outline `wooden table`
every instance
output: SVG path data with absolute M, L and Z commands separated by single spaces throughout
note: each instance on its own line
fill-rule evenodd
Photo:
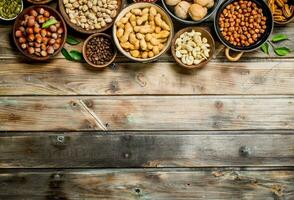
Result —
M 60 55 L 46 63 L 35 63 L 25 60 L 10 42 L 11 26 L 0 25 L 0 168 L 0 200 L 18 199 L 56 199 L 60 200 L 83 199 L 142 199 L 146 200 L 195 199 L 234 199 L 255 200 L 294 199 L 294 95 L 294 52 L 285 57 L 266 56 L 260 51 L 245 54 L 239 62 L 233 63 L 227 62 L 223 54 L 223 46 L 217 43 L 217 54 L 215 59 L 202 69 L 196 70 L 182 69 L 174 63 L 170 54 L 163 55 L 158 62 L 148 64 L 134 63 L 119 55 L 115 67 L 99 70 L 89 69 L 86 64 L 67 61 Z M 286 27 L 275 27 L 275 33 L 286 33 L 292 39 L 283 43 L 294 49 L 294 22 Z M 65 45 L 66 49 L 81 49 L 81 44 L 77 46 Z

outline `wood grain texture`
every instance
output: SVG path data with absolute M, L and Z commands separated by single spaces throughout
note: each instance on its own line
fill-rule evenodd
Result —
M 294 198 L 294 171 L 288 171 L 219 171 L 215 170 L 199 171 L 185 170 L 177 171 L 163 170 L 165 171 L 147 170 L 95 170 L 50 172 L 34 172 L 0 173 L 0 199 L 16 200 L 20 199 L 27 200 L 45 199 L 46 200 L 58 199 L 63 200 L 78 200 L 82 199 L 87 200 L 105 199 L 128 200 L 136 200 L 140 199 L 149 200 L 181 200 L 185 199 L 222 200 L 232 199 L 261 200 L 290 200 Z
M 241 130 L 248 129 L 253 130 L 258 129 L 262 130 L 279 129 L 294 129 L 294 101 L 293 96 L 208 96 L 141 96 L 83 97 L 76 96 L 68 97 L 55 97 L 41 96 L 39 97 L 0 97 L 0 131 L 39 131 L 70 130 L 74 131 L 83 130 L 101 130 L 105 131 L 110 130 Z
M 188 136 L 185 131 L 174 136 L 172 132 L 150 133 L 135 132 L 133 133 L 114 133 L 102 134 L 88 133 L 90 134 L 74 133 L 62 134 L 34 133 L 24 136 L 10 136 L 10 134 L 4 135 L 0 138 L 0 168 L 91 168 L 102 167 L 107 168 L 119 167 L 123 168 L 128 167 L 200 167 L 245 166 L 294 166 L 294 136 L 292 131 L 285 134 L 279 134 L 279 132 L 268 132 L 265 134 L 260 134 L 236 132 L 217 133 L 211 132 L 201 136 L 202 132 L 191 132 Z
M 24 57 L 17 51 L 15 46 L 13 43 L 10 35 L 12 30 L 10 26 L 5 26 L 1 25 L 0 28 L 0 59 L 24 59 Z M 277 56 L 272 52 L 270 56 L 267 56 L 259 50 L 252 52 L 244 54 L 244 55 L 241 61 L 247 61 L 249 57 L 251 59 L 256 59 L 275 58 L 279 59 L 280 57 Z M 282 33 L 287 34 L 289 38 L 294 38 L 294 23 L 290 23 L 285 27 L 275 27 L 273 34 Z M 217 41 L 216 47 L 217 51 L 217 58 L 225 61 L 223 49 L 223 45 L 222 45 Z M 160 57 L 159 61 L 171 61 L 173 60 L 169 52 Z M 66 44 L 65 48 L 69 50 L 73 49 L 81 51 L 82 49 L 82 42 L 78 46 L 73 46 Z M 278 46 L 286 45 L 289 49 L 294 49 L 294 43 L 289 41 L 281 42 Z M 120 54 L 116 60 L 116 62 L 125 62 L 129 60 L 121 54 Z M 214 38 L 218 38 L 214 33 L 213 26 L 212 22 L 204 25 L 209 27 L 212 34 L 214 34 Z M 176 27 L 175 31 L 177 31 L 185 26 L 179 24 L 174 21 L 175 27 Z M 79 34 L 69 32 L 82 41 L 86 40 L 84 35 L 81 39 Z M 289 54 L 284 58 L 294 58 L 294 50 Z M 62 54 L 60 54 L 55 58 L 63 58 Z M 109 30 L 108 33 L 111 34 L 111 30 Z
M 18 63 L 18 61 L 2 61 L 3 64 L 0 69 L 0 95 L 134 95 L 143 94 L 147 95 L 170 94 L 238 94 L 246 95 L 251 94 L 294 94 L 294 72 L 293 61 L 251 62 L 228 63 L 212 62 L 205 67 L 199 70 L 189 70 L 183 69 L 173 63 L 158 63 L 146 64 L 124 63 L 118 64 L 115 70 L 108 69 L 102 70 L 91 70 L 86 67 L 86 64 L 74 63 L 68 64 L 66 60 L 57 59 L 52 62 L 40 64 L 36 63 Z

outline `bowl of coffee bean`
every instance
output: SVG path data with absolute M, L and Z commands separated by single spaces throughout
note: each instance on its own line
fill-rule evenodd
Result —
M 223 2 L 218 9 L 215 17 L 214 24 L 215 30 L 217 35 L 220 40 L 227 48 L 225 52 L 226 56 L 229 60 L 234 61 L 238 60 L 242 56 L 243 52 L 247 52 L 252 51 L 259 48 L 264 42 L 266 42 L 272 32 L 274 24 L 273 23 L 273 17 L 270 9 L 267 4 L 263 1 L 257 0 L 229 0 Z M 240 52 L 235 58 L 231 57 L 229 54 L 229 49 Z
M 110 35 L 103 33 L 97 33 L 88 37 L 84 43 L 83 48 L 83 56 L 87 63 L 93 67 L 98 68 L 103 68 L 111 64 L 114 60 L 117 54 L 117 52 L 114 44 Z

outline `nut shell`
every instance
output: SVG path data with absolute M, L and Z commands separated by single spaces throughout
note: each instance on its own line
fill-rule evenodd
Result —
M 175 15 L 180 18 L 185 19 L 189 18 L 188 17 L 188 11 L 191 6 L 192 5 L 188 2 L 186 1 L 182 1 L 178 3 L 175 7 L 174 12 L 175 10 Z
M 192 19 L 196 21 L 203 19 L 207 14 L 207 8 L 202 6 L 198 4 L 192 4 L 189 9 L 189 14 Z

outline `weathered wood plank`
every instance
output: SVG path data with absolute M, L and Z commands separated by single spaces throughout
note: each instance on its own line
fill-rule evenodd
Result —
M 75 130 L 73 131 L 82 130 L 230 130 L 259 129 L 263 130 L 280 129 L 294 129 L 294 107 L 293 96 L 248 96 L 244 97 L 238 96 L 142 96 L 82 97 L 77 96 L 69 97 L 53 97 L 43 96 L 39 97 L 0 97 L 0 131 L 18 131 Z
M 11 39 L 11 35 L 12 27 L 7 25 L 5 26 L 0 26 L 0 59 L 13 59 L 18 58 L 22 59 L 24 58 L 17 50 Z M 294 39 L 294 23 L 290 23 L 285 27 L 275 27 L 273 34 L 282 33 L 287 34 L 290 39 Z M 268 56 L 263 53 L 259 50 L 253 52 L 244 54 L 244 57 L 240 61 L 247 61 L 248 58 L 253 59 L 260 59 L 269 58 Z M 224 47 L 217 41 L 216 48 L 218 53 L 217 58 L 224 60 L 224 55 L 223 51 L 219 52 Z M 173 60 L 170 53 L 167 53 L 160 58 L 160 61 L 171 61 Z M 80 45 L 75 46 L 71 46 L 67 44 L 65 46 L 66 49 L 82 50 L 82 43 L 78 44 Z M 285 41 L 278 44 L 281 45 L 285 45 L 291 49 L 294 49 L 294 42 Z M 117 58 L 116 62 L 122 62 L 129 61 L 121 53 Z M 214 32 L 213 27 L 213 23 L 208 23 L 203 25 L 211 28 L 213 34 Z M 294 58 L 294 51 L 293 51 L 284 58 Z M 176 31 L 184 26 L 175 23 Z M 84 37 L 80 38 L 78 34 L 73 33 L 76 37 L 82 41 L 86 38 Z M 271 58 L 280 58 L 273 53 L 271 53 L 270 58 Z M 63 58 L 62 54 L 58 54 L 57 58 Z M 111 29 L 108 33 L 111 34 Z
M 97 134 L 93 133 L 85 134 L 80 133 L 56 134 L 41 133 L 23 136 L 11 136 L 8 134 L 0 137 L 0 168 L 91 168 L 102 167 L 107 168 L 112 167 L 189 167 L 256 166 L 294 166 L 294 135 L 292 131 L 285 134 L 279 134 L 279 132 L 269 132 L 265 134 L 255 134 L 243 132 L 232 132 L 220 133 L 210 132 L 203 135 L 197 135 L 204 132 L 192 132 L 188 135 L 183 132 L 173 136 L 171 132 L 163 132 L 155 134 L 145 133 L 140 132 L 138 133 L 131 133 Z
M 64 60 L 58 59 L 48 63 L 41 64 L 23 63 L 21 64 L 16 61 L 5 61 L 0 70 L 0 95 L 98 95 L 151 94 L 247 94 L 294 94 L 294 69 L 293 65 L 294 61 L 284 61 L 237 63 L 227 63 L 213 62 L 208 64 L 204 69 L 188 71 L 179 67 L 173 63 L 162 63 L 144 64 L 126 63 L 118 64 L 116 70 L 107 69 L 98 71 L 87 69 L 86 64 L 74 63 L 69 64 Z
M 9 172 L 0 174 L 0 198 L 12 200 L 20 199 L 27 200 L 45 199 L 49 200 L 56 199 L 69 200 L 88 199 L 106 199 L 129 200 L 135 199 L 154 200 L 180 200 L 184 199 L 223 200 L 231 199 L 274 200 L 278 199 L 289 200 L 294 199 L 294 171 L 237 171 L 233 170 L 220 172 L 211 170 L 202 171 L 182 170 L 178 171 L 166 170 L 162 171 L 142 170 L 99 170 L 48 172 Z

